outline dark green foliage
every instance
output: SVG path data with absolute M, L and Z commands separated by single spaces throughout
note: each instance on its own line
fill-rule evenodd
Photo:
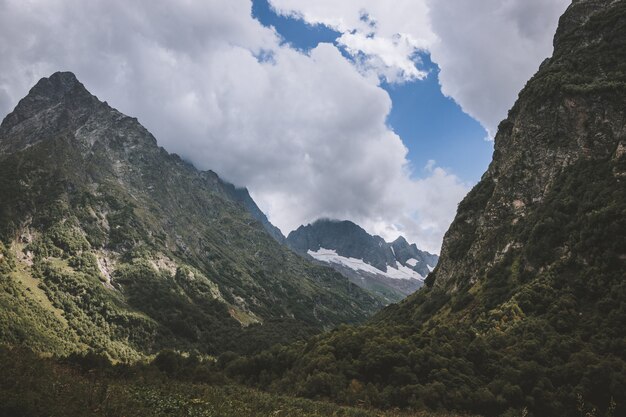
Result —
M 90 245 L 83 235 L 78 225 L 72 221 L 64 221 L 66 222 L 56 224 L 47 230 L 47 237 L 49 237 L 52 243 L 68 255 L 75 255 L 85 250 L 90 249 Z
M 12 271 L 15 267 L 15 260 L 13 255 L 7 247 L 0 241 L 0 274 L 7 274 Z
M 599 8 L 582 27 L 570 28 L 563 26 L 557 31 L 558 44 L 549 65 L 542 65 L 538 73 L 529 82 L 520 95 L 525 101 L 535 102 L 556 97 L 562 92 L 584 96 L 596 93 L 602 93 L 606 95 L 622 95 L 626 90 L 626 42 L 623 35 L 626 31 L 626 6 L 621 2 L 615 2 L 612 7 Z M 584 52 L 571 57 L 571 51 L 580 47 L 584 44 Z M 585 8 L 584 4 L 575 5 L 572 8 Z M 587 42 L 589 38 L 596 39 L 593 43 Z M 596 41 L 601 36 L 602 42 Z
M 90 276 L 98 277 L 102 280 L 104 279 L 101 276 L 96 257 L 92 253 L 88 252 L 83 252 L 69 258 L 68 262 L 69 266 L 78 271 Z
M 456 217 L 448 233 L 452 233 L 457 237 L 453 242 L 449 248 L 449 256 L 453 259 L 458 259 L 464 256 L 469 249 L 474 239 L 475 230 L 477 225 L 472 220 L 476 212 L 483 210 L 494 190 L 494 183 L 488 179 L 487 181 L 482 181 L 475 186 L 462 201 L 459 205 L 458 211 L 460 215 Z M 428 282 L 427 285 L 431 286 L 433 282 Z M 430 281 L 435 279 L 431 277 Z
M 626 192 L 608 161 L 581 161 L 564 172 L 539 209 L 516 225 L 515 231 L 528 244 L 508 252 L 475 284 L 461 287 L 451 295 L 439 287 L 424 288 L 404 302 L 384 309 L 368 327 L 346 327 L 312 339 L 305 344 L 278 348 L 250 358 L 229 357 L 220 365 L 240 381 L 261 388 L 352 404 L 362 401 L 377 407 L 418 407 L 456 409 L 488 416 L 519 415 L 525 407 L 531 416 L 579 415 L 577 395 L 582 397 L 587 411 L 595 407 L 599 416 L 608 415 L 611 402 L 615 402 L 613 415 L 626 414 L 626 285 L 622 255 L 626 244 Z M 353 387 L 363 387 L 359 395 L 354 396 Z M 546 228 L 553 218 L 558 227 Z
M 475 297 L 472 293 L 463 291 L 458 293 L 452 298 L 451 303 L 451 308 L 453 312 L 457 312 L 464 309 L 470 304 L 471 304 Z
M 220 343 L 226 343 L 228 330 L 235 332 L 238 326 L 235 320 L 229 316 L 227 307 L 221 302 L 210 296 L 210 288 L 188 293 L 182 288 L 166 273 L 157 271 L 144 261 L 139 261 L 131 265 L 116 270 L 115 282 L 124 287 L 127 301 L 132 306 L 141 310 L 156 322 L 161 323 L 167 330 L 169 340 L 159 342 L 161 346 L 184 346 L 185 341 L 188 344 L 197 344 L 210 352 L 221 351 Z
M 73 355 L 62 360 L 44 359 L 25 349 L 10 349 L 0 346 L 0 367 L 2 374 L 0 381 L 0 417 L 75 417 L 136 416 L 155 417 L 188 416 L 198 417 L 227 416 L 265 417 L 270 416 L 297 417 L 455 417 L 457 414 L 445 414 L 389 412 L 343 407 L 332 404 L 264 393 L 232 385 L 228 385 L 210 365 L 211 362 L 196 356 L 183 357 L 173 352 L 162 353 L 149 365 L 111 365 L 107 358 L 92 352 L 84 355 Z

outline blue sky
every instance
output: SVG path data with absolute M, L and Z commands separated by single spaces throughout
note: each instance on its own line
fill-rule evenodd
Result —
M 408 156 L 414 178 L 423 176 L 425 167 L 429 160 L 435 160 L 437 165 L 458 176 L 465 182 L 474 183 L 478 181 L 490 162 L 493 149 L 493 142 L 486 140 L 487 132 L 477 121 L 468 115 L 451 99 L 442 94 L 438 79 L 439 67 L 431 61 L 429 54 L 423 53 L 415 57 L 418 67 L 428 72 L 426 79 L 392 84 L 383 81 L 380 86 L 387 91 L 392 101 L 392 109 L 388 119 L 388 124 L 402 139 L 409 151 Z M 291 46 L 304 51 L 309 51 L 320 43 L 331 43 L 340 48 L 336 41 L 341 34 L 323 25 L 310 25 L 299 19 L 277 15 L 268 4 L 267 0 L 253 0 L 253 16 L 266 26 L 273 26 L 276 30 Z M 349 54 L 343 54 L 349 59 Z

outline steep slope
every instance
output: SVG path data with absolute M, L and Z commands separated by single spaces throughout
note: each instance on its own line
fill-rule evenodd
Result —
M 269 386 L 307 396 L 326 396 L 342 402 L 362 402 L 382 406 L 446 408 L 474 412 L 489 416 L 535 416 L 626 415 L 626 181 L 626 1 L 575 0 L 562 17 L 554 41 L 554 54 L 527 84 L 496 135 L 493 160 L 483 178 L 459 205 L 457 215 L 446 235 L 439 264 L 426 281 L 427 286 L 399 304 L 386 308 L 367 326 L 351 328 L 314 338 L 303 349 L 293 345 L 275 355 L 286 371 Z M 255 378 L 240 371 L 249 381 Z
M 227 182 L 220 180 L 223 191 L 234 200 L 240 203 L 249 213 L 254 219 L 261 223 L 265 230 L 279 243 L 284 244 L 286 240 L 280 229 L 273 225 L 251 197 L 247 189 L 237 187 Z
M 0 342 L 29 345 L 42 350 L 58 352 L 89 347 L 122 359 L 135 358 L 167 347 L 213 353 L 224 351 L 253 349 L 319 332 L 345 322 L 360 322 L 380 306 L 377 301 L 332 270 L 308 263 L 271 238 L 260 223 L 246 209 L 257 208 L 246 192 L 238 190 L 221 180 L 214 172 L 201 172 L 157 145 L 154 137 L 133 118 L 127 117 L 91 95 L 71 73 L 57 73 L 40 81 L 0 125 L 0 276 L 1 285 Z
M 626 72 L 626 57 L 623 13 L 624 1 L 588 1 L 576 1 L 561 20 L 554 42 L 554 55 L 544 63 L 520 94 L 519 99 L 499 127 L 492 162 L 480 182 L 461 204 L 456 218 L 445 237 L 442 249 L 442 261 L 431 279 L 437 287 L 453 292 L 468 281 L 467 276 L 480 277 L 507 253 L 522 251 L 529 262 L 525 267 L 531 272 L 548 266 L 560 257 L 571 257 L 568 233 L 559 233 L 558 229 L 579 215 L 592 215 L 590 208 L 575 214 L 576 209 L 585 208 L 585 196 L 578 191 L 573 195 L 563 195 L 563 187 L 571 180 L 583 181 L 580 186 L 592 189 L 606 186 L 604 192 L 609 192 L 624 180 L 623 161 L 626 117 L 624 113 Z M 548 219 L 545 211 L 551 200 L 560 198 L 568 201 L 557 201 L 563 218 Z M 592 184 L 602 180 L 593 176 L 606 175 L 607 184 Z M 596 173 L 587 179 L 581 172 L 586 170 Z M 535 246 L 539 242 L 544 243 L 542 247 Z
M 300 254 L 331 266 L 351 280 L 355 284 L 367 289 L 383 299 L 387 303 L 399 301 L 422 286 L 424 279 L 436 264 L 438 257 L 418 250 L 416 244 L 410 245 L 402 236 L 390 244 L 378 236 L 372 236 L 353 222 L 324 219 L 320 219 L 313 223 L 299 228 L 290 233 L 286 241 L 287 245 Z

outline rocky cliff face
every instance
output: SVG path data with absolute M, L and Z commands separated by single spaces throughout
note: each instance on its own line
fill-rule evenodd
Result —
M 403 265 L 411 266 L 413 270 L 417 272 L 423 277 L 427 277 L 432 270 L 437 265 L 439 258 L 438 256 L 418 249 L 416 243 L 409 244 L 403 236 L 401 236 L 389 244 L 393 251 L 396 261 Z
M 493 160 L 480 182 L 460 205 L 457 216 L 445 237 L 439 266 L 431 279 L 437 286 L 453 292 L 461 286 L 479 279 L 509 251 L 523 251 L 529 244 L 527 235 L 521 232 L 554 194 L 559 192 L 565 178 L 581 166 L 596 165 L 610 169 L 616 182 L 622 185 L 626 181 L 624 167 L 624 150 L 626 146 L 626 47 L 624 15 L 626 6 L 623 2 L 580 0 L 574 2 L 562 18 L 554 42 L 554 56 L 543 63 L 537 73 L 520 93 L 519 99 L 500 126 L 496 136 Z M 568 248 L 556 242 L 546 251 L 568 256 Z M 531 263 L 524 267 L 534 270 L 542 267 Z
M 436 265 L 438 257 L 418 249 L 415 244 L 409 244 L 402 236 L 390 244 L 378 236 L 372 236 L 354 222 L 322 219 L 308 225 L 302 226 L 290 233 L 286 241 L 287 245 L 302 255 L 329 265 L 349 278 L 353 283 L 369 290 L 383 299 L 385 303 L 397 302 L 421 287 L 425 278 Z
M 122 114 L 90 94 L 72 73 L 57 73 L 40 81 L 0 125 L 0 254 L 2 286 L 0 324 L 1 342 L 27 344 L 44 350 L 62 352 L 87 346 L 120 358 L 135 358 L 165 347 L 216 352 L 301 337 L 341 323 L 363 320 L 381 304 L 333 270 L 308 263 L 277 242 L 263 229 L 265 218 L 245 190 L 238 190 L 210 171 L 202 172 L 156 145 L 156 139 L 135 119 Z M 240 343 L 251 334 L 254 342 Z

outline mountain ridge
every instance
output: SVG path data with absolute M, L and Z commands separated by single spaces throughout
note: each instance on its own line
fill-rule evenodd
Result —
M 4 241 L 0 258 L 3 313 L 0 322 L 2 342 L 42 347 L 42 340 L 56 340 L 48 346 L 49 351 L 60 353 L 72 349 L 97 349 L 119 359 L 132 360 L 163 348 L 194 349 L 214 354 L 226 350 L 250 349 L 312 334 L 345 322 L 359 322 L 380 307 L 379 302 L 332 270 L 305 262 L 271 237 L 251 210 L 249 194 L 226 183 L 212 171 L 199 171 L 178 156 L 169 154 L 135 118 L 128 117 L 92 96 L 73 74 L 65 72 L 40 80 L 0 125 L 0 240 Z
M 390 244 L 379 236 L 371 235 L 355 223 L 345 220 L 319 219 L 314 222 L 300 227 L 289 234 L 286 240 L 287 245 L 301 255 L 329 265 L 346 276 L 354 283 L 382 297 L 387 303 L 399 301 L 422 286 L 424 279 L 436 265 L 438 257 L 418 249 L 415 244 L 410 245 L 402 236 Z
M 72 72 L 58 72 L 47 78 L 43 78 L 32 87 L 28 95 L 19 102 L 15 109 L 4 118 L 2 122 L 3 128 L 8 132 L 4 135 L 8 137 L 12 127 L 34 116 L 40 106 L 45 106 L 52 101 L 64 101 L 65 96 L 70 95 L 72 101 L 76 101 L 79 106 L 87 109 L 98 105 L 97 97 L 91 95 Z M 271 224 L 265 215 L 256 204 L 245 187 L 237 187 L 225 181 L 220 178 L 223 190 L 235 200 L 241 203 L 252 216 L 261 223 L 271 236 L 275 238 L 279 243 L 284 243 L 285 238 L 277 227 Z M 9 142 L 5 140 L 4 147 L 0 142 L 0 152 L 10 153 L 18 150 L 19 144 L 26 142 L 26 146 L 33 145 L 27 140 L 30 138 L 18 137 L 13 140 L 13 148 Z M 46 137 L 32 136 L 40 141 Z M 155 144 L 157 140 L 150 134 Z M 130 121 L 138 119 L 129 117 Z M 128 117 L 120 113 L 120 116 Z M 210 170 L 206 172 L 214 172 Z

